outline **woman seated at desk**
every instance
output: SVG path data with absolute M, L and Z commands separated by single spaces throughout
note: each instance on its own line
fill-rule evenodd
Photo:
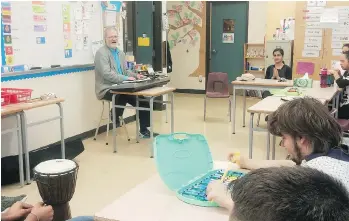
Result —
M 283 58 L 284 54 L 284 53 L 283 49 L 279 48 L 275 48 L 273 52 L 274 64 L 269 66 L 266 71 L 265 79 L 274 79 L 279 80 L 282 78 L 284 78 L 288 80 L 292 80 L 292 70 L 288 65 L 284 64 Z M 262 94 L 262 98 L 264 98 L 272 95 L 273 94 L 269 91 L 264 91 Z
M 342 98 L 339 105 L 338 116 L 338 118 L 343 119 L 349 119 L 349 51 L 343 51 L 343 53 L 340 58 L 340 64 L 341 68 L 345 71 L 343 75 L 341 75 L 341 71 L 337 69 L 335 70 L 330 70 L 330 72 L 334 77 L 339 88 L 343 89 L 343 93 Z

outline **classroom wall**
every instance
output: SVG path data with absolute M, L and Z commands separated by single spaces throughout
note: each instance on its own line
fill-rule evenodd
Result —
M 273 34 L 275 33 L 275 29 L 280 27 L 280 20 L 284 19 L 288 17 L 293 17 L 294 19 L 296 12 L 296 1 L 268 1 L 266 13 L 267 16 L 266 21 L 266 40 L 272 40 Z
M 33 90 L 32 98 L 37 98 L 42 94 L 50 92 L 54 93 L 59 97 L 67 99 L 63 104 L 64 112 L 64 126 L 65 138 L 71 137 L 93 129 L 97 127 L 100 114 L 102 107 L 101 102 L 96 99 L 95 92 L 95 80 L 94 71 L 80 72 L 41 78 L 30 79 L 7 82 L 2 82 L 1 87 L 7 87 L 30 88 Z M 59 120 L 34 127 L 28 129 L 28 145 L 30 150 L 34 150 L 60 140 Z M 58 108 L 55 104 L 50 106 L 34 109 L 27 112 L 28 123 L 52 117 L 58 116 Z M 17 147 L 17 139 L 15 134 L 2 135 L 1 143 L 2 149 L 1 151 L 2 157 L 18 154 Z M 15 120 L 13 119 L 6 119 L 1 121 L 2 130 L 6 129 L 15 124 Z M 126 109 L 124 113 L 124 118 L 133 115 L 134 111 Z M 105 110 L 105 117 L 107 117 L 107 113 Z
M 204 78 L 206 71 L 206 4 L 204 1 L 190 2 L 168 1 L 166 5 L 170 29 L 167 32 L 167 38 L 170 44 L 173 67 L 173 71 L 171 74 L 171 85 L 179 89 L 188 89 L 203 90 L 205 87 Z M 192 28 L 190 23 L 196 23 Z M 203 81 L 198 80 L 202 77 Z

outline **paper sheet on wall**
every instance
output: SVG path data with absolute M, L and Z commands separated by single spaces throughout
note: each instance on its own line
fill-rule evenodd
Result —
M 317 1 L 312 1 L 308 0 L 307 3 L 308 8 L 309 7 L 313 7 L 317 5 L 316 2 Z
M 77 22 L 76 20 L 74 25 L 75 32 L 78 36 L 79 35 L 83 34 L 83 21 L 81 20 L 77 20 Z
M 313 62 L 297 62 L 297 68 L 296 73 L 298 74 L 302 74 L 309 73 L 307 74 L 311 75 L 315 72 L 314 71 L 315 66 Z
M 104 25 L 105 27 L 112 26 L 116 26 L 116 21 L 117 13 L 113 11 L 105 11 L 104 14 L 104 23 L 105 21 Z
M 321 15 L 320 13 L 318 14 L 307 13 L 305 17 L 304 16 L 304 20 L 306 20 L 306 22 L 319 22 L 320 20 Z
M 349 40 L 349 35 L 332 35 L 332 42 L 340 41 L 343 42 L 341 41 L 348 42 Z
M 83 34 L 88 34 L 89 32 L 89 22 L 85 20 L 86 21 L 83 21 L 82 25 L 83 23 Z
M 326 23 L 335 24 L 339 22 L 339 13 L 337 8 L 325 8 L 322 14 L 321 15 L 320 19 L 320 23 Z
M 322 41 L 322 37 L 314 37 L 306 36 L 304 39 L 304 43 L 315 44 L 320 45 L 321 48 Z
M 76 9 L 75 7 L 74 14 L 75 20 L 82 20 L 83 16 L 82 11 L 82 7 L 77 7 Z
M 306 10 L 303 11 L 311 14 L 317 14 L 321 13 L 319 14 L 323 13 L 324 9 L 324 7 L 310 7 L 308 6 Z
M 340 48 L 336 48 L 338 49 L 332 49 L 332 55 L 335 56 L 340 56 L 342 53 L 342 49 Z
M 322 33 L 322 29 L 306 29 L 305 32 L 305 36 L 310 36 L 319 37 L 321 36 L 322 38 L 323 31 Z
M 102 40 L 98 41 L 95 41 L 91 42 L 92 51 L 93 53 L 93 55 L 94 57 L 96 53 L 99 49 L 100 48 L 104 45 L 104 41 Z
M 83 43 L 82 39 L 77 40 L 79 39 L 77 39 L 75 45 L 76 43 L 76 50 L 79 51 L 83 50 Z
M 321 28 L 321 24 L 318 22 L 306 22 L 306 28 L 311 29 L 312 28 L 317 29 Z
M 320 51 L 312 50 L 303 50 L 302 53 L 302 57 L 320 57 Z
M 339 69 L 340 71 L 341 68 L 339 62 L 340 61 L 335 60 L 331 60 L 331 69 Z
M 349 28 L 335 28 L 333 29 L 332 30 L 332 35 L 349 35 Z
M 304 43 L 304 50 L 316 50 L 320 51 L 322 49 L 322 45 L 316 44 L 312 44 Z
M 88 36 L 86 35 L 84 36 L 83 37 L 83 48 L 84 50 L 88 50 Z
M 316 1 L 316 5 L 319 7 L 325 7 L 327 3 L 327 1 L 323 1 L 319 0 L 320 1 Z

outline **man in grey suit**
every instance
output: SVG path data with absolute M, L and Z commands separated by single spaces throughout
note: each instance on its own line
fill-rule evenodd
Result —
M 101 47 L 96 53 L 95 58 L 95 88 L 96 94 L 98 99 L 112 101 L 112 94 L 110 93 L 110 89 L 112 85 L 121 83 L 126 80 L 131 80 L 140 79 L 144 77 L 144 76 L 131 72 L 126 70 L 126 66 L 125 55 L 122 51 L 117 48 L 118 40 L 117 30 L 112 27 L 106 29 L 104 34 L 105 38 L 105 46 Z M 146 128 L 150 126 L 150 111 L 139 111 L 140 127 L 140 136 L 143 138 L 150 138 L 150 131 Z M 136 106 L 136 100 L 135 96 L 129 95 L 117 95 L 115 103 L 118 105 L 123 105 L 124 107 L 127 103 L 133 106 Z M 118 120 L 123 114 L 124 109 L 116 108 L 116 114 Z M 142 107 L 149 108 L 149 102 L 139 102 L 139 106 Z

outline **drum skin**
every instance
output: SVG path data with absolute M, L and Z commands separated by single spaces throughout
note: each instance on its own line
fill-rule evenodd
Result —
M 40 173 L 34 169 L 34 178 L 37 184 L 40 195 L 44 203 L 53 207 L 54 212 L 54 216 L 53 221 L 63 221 L 71 219 L 71 213 L 70 209 L 69 202 L 72 198 L 75 192 L 78 170 L 79 166 L 75 163 L 77 167 L 73 169 L 66 172 L 51 174 Z

